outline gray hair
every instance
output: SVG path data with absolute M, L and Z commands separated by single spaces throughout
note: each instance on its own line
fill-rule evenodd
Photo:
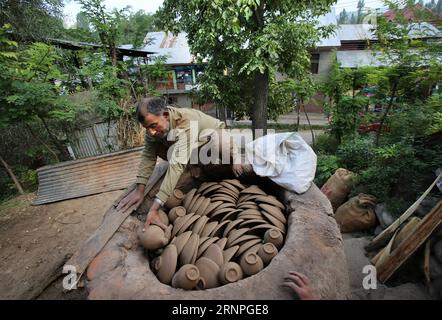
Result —
M 136 116 L 139 122 L 141 123 L 143 122 L 145 117 L 148 113 L 152 114 L 156 116 L 162 115 L 165 110 L 166 112 L 166 105 L 165 100 L 161 97 L 149 97 L 142 99 L 138 104 L 136 110 Z

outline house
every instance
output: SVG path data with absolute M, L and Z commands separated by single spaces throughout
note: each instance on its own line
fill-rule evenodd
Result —
M 165 65 L 169 67 L 170 71 L 167 78 L 158 83 L 157 89 L 165 95 L 168 99 L 169 103 L 174 103 L 184 107 L 192 107 L 192 101 L 189 94 L 196 82 L 196 78 L 198 73 L 203 71 L 204 66 L 196 64 L 187 42 L 186 33 L 180 33 L 176 35 L 164 32 L 149 32 L 146 36 L 144 42 L 148 44 L 143 48 L 143 50 L 156 52 L 154 56 L 166 56 L 167 58 Z
M 338 49 L 336 54 L 338 63 L 344 68 L 357 68 L 365 66 L 381 66 L 386 63 L 381 57 L 382 56 L 380 52 L 375 52 L 369 48 L 369 43 L 373 44 L 377 42 L 376 36 L 373 31 L 373 26 L 369 24 L 345 24 L 339 26 L 338 32 L 341 45 Z M 431 24 L 426 22 L 422 22 L 418 23 L 412 23 L 408 25 L 410 29 L 409 35 L 414 38 L 429 40 L 438 40 L 442 39 L 442 32 Z

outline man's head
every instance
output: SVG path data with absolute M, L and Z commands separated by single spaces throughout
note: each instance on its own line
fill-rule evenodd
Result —
M 138 103 L 136 113 L 138 120 L 146 130 L 148 135 L 157 138 L 162 138 L 166 137 L 169 131 L 169 113 L 166 107 L 165 101 L 159 97 L 148 97 L 150 98 L 145 98 Z

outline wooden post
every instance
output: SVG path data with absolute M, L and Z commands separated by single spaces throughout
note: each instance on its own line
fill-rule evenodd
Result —
M 392 275 L 427 239 L 431 234 L 442 222 L 442 201 L 439 201 L 437 205 L 427 214 L 419 224 L 414 232 L 401 243 L 384 262 L 377 269 L 378 279 L 384 284 Z
M 21 185 L 16 177 L 13 172 L 3 158 L 0 155 L 0 161 L 3 165 L 5 168 L 7 172 L 13 181 L 18 191 L 22 196 L 24 193 L 23 189 Z

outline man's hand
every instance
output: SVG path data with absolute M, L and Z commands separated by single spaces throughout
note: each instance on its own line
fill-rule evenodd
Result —
M 144 199 L 144 192 L 145 186 L 141 184 L 138 184 L 136 188 L 120 201 L 116 209 L 117 211 L 122 210 L 123 212 L 125 211 L 132 206 L 135 205 L 138 207 L 142 202 Z
M 294 271 L 290 271 L 288 276 L 284 277 L 285 282 L 283 284 L 284 287 L 290 288 L 298 295 L 301 300 L 320 300 L 321 297 L 311 285 L 310 281 L 304 274 Z
M 232 166 L 232 170 L 235 176 L 238 177 L 242 175 L 243 173 L 243 168 L 241 164 L 233 164 Z
M 144 232 L 150 224 L 155 224 L 159 226 L 164 230 L 168 227 L 162 223 L 159 217 L 159 212 L 160 204 L 156 202 L 153 202 L 148 214 L 147 213 L 146 221 L 142 230 L 142 232 Z

